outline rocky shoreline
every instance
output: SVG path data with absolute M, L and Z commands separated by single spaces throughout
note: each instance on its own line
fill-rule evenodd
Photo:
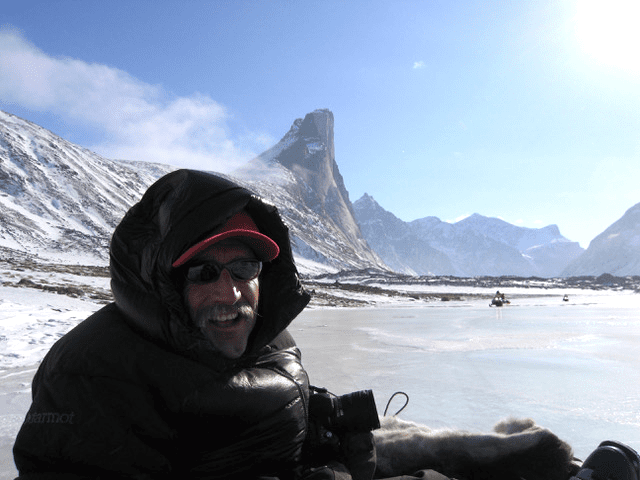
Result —
M 435 293 L 407 292 L 390 288 L 389 289 L 363 284 L 334 282 L 329 284 L 310 280 L 303 280 L 302 282 L 312 295 L 310 307 L 366 307 L 386 303 L 395 303 L 450 301 L 463 300 L 471 297 L 482 298 L 490 298 L 490 295 L 471 293 Z
M 576 288 L 596 290 L 609 290 L 613 289 L 630 290 L 640 293 L 640 276 L 617 277 L 607 273 L 597 276 L 563 277 L 555 277 L 551 278 L 535 277 L 503 276 L 498 277 L 488 276 L 465 277 L 445 276 L 413 276 L 371 269 L 351 270 L 335 273 L 310 276 L 305 278 L 318 282 L 340 282 L 372 284 L 400 285 L 422 285 L 490 288 L 508 287 L 519 288 Z
M 383 304 L 419 304 L 423 302 L 440 302 L 479 299 L 490 299 L 495 291 L 501 289 L 515 289 L 525 295 L 528 289 L 543 290 L 572 289 L 629 291 L 640 293 L 640 276 L 618 277 L 608 274 L 592 277 L 551 278 L 506 276 L 494 277 L 410 276 L 379 270 L 368 269 L 343 271 L 336 273 L 317 275 L 301 275 L 302 284 L 312 293 L 311 307 L 365 307 Z M 1 287 L 30 288 L 106 304 L 113 300 L 109 283 L 109 270 L 107 266 L 74 265 L 38 262 L 28 258 L 5 257 L 0 259 Z

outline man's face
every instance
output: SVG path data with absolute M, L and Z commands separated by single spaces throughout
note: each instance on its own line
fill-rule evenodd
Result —
M 191 318 L 218 352 L 228 358 L 235 359 L 240 357 L 246 349 L 249 336 L 255 325 L 259 293 L 259 278 L 246 281 L 234 279 L 225 267 L 216 281 L 201 283 L 187 281 L 184 290 L 184 300 Z M 212 261 L 223 264 L 242 259 L 255 259 L 253 252 L 247 247 L 241 244 L 216 244 L 189 262 L 190 267 Z

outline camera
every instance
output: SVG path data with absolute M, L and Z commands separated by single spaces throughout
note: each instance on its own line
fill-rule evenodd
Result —
M 342 444 L 348 435 L 368 432 L 381 427 L 372 390 L 357 391 L 340 396 L 333 395 L 325 389 L 311 386 L 311 394 L 309 400 L 309 428 L 305 448 L 308 462 L 319 464 L 328 458 L 334 458 L 342 453 Z
M 309 401 L 309 414 L 310 420 L 335 433 L 340 433 L 348 431 L 357 432 L 367 432 L 380 427 L 379 419 L 372 391 L 368 390 L 358 391 L 340 396 L 331 395 L 326 389 L 311 386 L 312 392 Z

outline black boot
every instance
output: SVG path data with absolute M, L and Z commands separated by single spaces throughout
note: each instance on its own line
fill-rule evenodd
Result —
M 621 443 L 613 441 L 605 441 L 585 460 L 577 474 L 569 480 L 640 480 L 640 457 L 636 451 Z

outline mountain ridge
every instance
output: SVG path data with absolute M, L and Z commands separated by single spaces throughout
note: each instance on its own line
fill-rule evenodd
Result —
M 579 245 L 563 237 L 556 224 L 537 229 L 524 229 L 498 219 L 475 214 L 453 225 L 431 216 L 405 223 L 385 210 L 368 193 L 352 204 L 335 157 L 333 112 L 326 109 L 318 109 L 296 120 L 279 142 L 229 177 L 248 187 L 278 207 L 290 230 L 294 252 L 305 273 L 345 270 L 374 269 L 419 275 L 447 275 L 470 276 L 495 275 L 548 276 L 591 273 L 640 274 L 640 218 L 635 213 L 637 205 L 592 242 L 594 248 L 600 244 L 614 246 L 595 255 L 615 256 L 615 250 L 624 249 L 628 269 L 599 257 L 596 269 L 580 264 Z M 156 179 L 178 167 L 167 165 L 107 159 L 67 141 L 27 120 L 0 111 L 0 251 L 3 256 L 22 253 L 49 261 L 104 265 L 108 260 L 108 246 L 111 234 L 121 217 Z M 580 268 L 569 269 L 567 258 Z M 559 266 L 568 266 L 559 274 Z M 600 239 L 607 232 L 607 241 Z
M 615 222 L 593 239 L 584 254 L 572 261 L 562 272 L 562 276 L 589 276 L 607 273 L 618 276 L 640 275 L 640 202 L 627 210 L 620 219 Z
M 556 225 L 535 229 L 514 226 L 500 219 L 485 217 L 476 213 L 455 223 L 444 222 L 433 216 L 427 217 L 409 222 L 404 222 L 385 210 L 370 195 L 366 194 L 354 203 L 357 218 L 362 227 L 366 239 L 379 254 L 383 260 L 401 272 L 421 275 L 492 276 L 512 275 L 553 277 L 560 273 L 566 264 L 583 252 L 577 242 L 571 242 L 561 235 Z
M 0 247 L 28 251 L 48 257 L 53 253 L 60 258 L 73 259 L 80 251 L 92 263 L 105 262 L 108 257 L 108 243 L 113 230 L 126 210 L 140 197 L 146 187 L 160 174 L 167 173 L 176 167 L 136 162 L 118 162 L 105 159 L 88 150 L 71 143 L 28 121 L 0 111 L 0 219 L 2 226 L 0 230 Z

